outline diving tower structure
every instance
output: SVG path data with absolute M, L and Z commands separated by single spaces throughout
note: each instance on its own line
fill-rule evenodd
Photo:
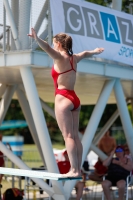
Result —
M 48 101 L 54 103 L 54 89 L 53 82 L 51 78 L 51 73 L 52 61 L 46 53 L 40 50 L 36 42 L 27 36 L 33 26 L 39 37 L 48 41 L 49 45 L 52 45 L 52 35 L 58 31 L 66 32 L 71 34 L 75 41 L 74 49 L 76 52 L 80 45 L 85 51 L 86 44 L 81 42 L 84 36 L 90 39 L 88 43 L 88 48 L 92 48 L 95 45 L 104 45 L 105 50 L 103 56 L 98 56 L 83 60 L 78 64 L 77 75 L 75 90 L 81 101 L 81 105 L 95 105 L 93 112 L 82 139 L 83 149 L 83 160 L 84 160 L 90 148 L 99 155 L 103 160 L 107 156 L 98 149 L 96 145 L 100 139 L 109 128 L 114 121 L 120 116 L 128 145 L 133 157 L 133 130 L 131 120 L 127 108 L 126 100 L 130 100 L 133 106 L 133 65 L 131 61 L 133 58 L 133 32 L 125 32 L 125 35 L 119 35 L 117 25 L 123 31 L 123 26 L 128 30 L 133 30 L 133 25 L 130 20 L 131 16 L 126 14 L 127 19 L 124 22 L 120 11 L 122 0 L 112 0 L 113 9 L 106 8 L 82 1 L 77 0 L 72 5 L 70 0 L 16 0 L 2 0 L 0 4 L 0 82 L 1 83 L 0 90 L 1 101 L 0 102 L 0 124 L 3 121 L 9 106 L 12 98 L 17 98 L 20 104 L 34 141 L 37 147 L 43 161 L 46 165 L 48 172 L 55 173 L 59 173 L 59 171 L 54 156 L 51 141 L 42 108 L 55 118 L 54 111 L 47 104 Z M 52 180 L 52 187 L 48 186 L 43 180 L 39 179 L 33 180 L 43 189 L 47 192 L 49 196 L 56 200 L 67 200 L 76 181 L 67 181 L 64 185 L 56 180 Z M 107 104 L 117 104 L 118 108 L 95 138 L 95 134 L 102 115 Z M 13 162 L 21 169 L 29 170 L 25 163 L 11 152 L 0 142 L 0 150 Z M 97 26 L 96 18 L 100 24 L 105 18 L 107 11 L 109 14 L 106 22 L 111 26 L 109 34 L 115 36 L 116 41 L 109 41 L 109 35 L 103 35 L 103 30 L 107 33 L 106 27 L 102 24 Z M 122 42 L 119 54 L 115 54 L 117 46 Z M 88 19 L 92 22 L 90 26 L 85 26 Z M 71 25 L 63 27 L 61 23 Z M 89 34 L 90 29 L 95 37 Z M 95 7 L 97 7 L 100 14 L 96 12 Z M 76 27 L 71 32 L 72 26 Z

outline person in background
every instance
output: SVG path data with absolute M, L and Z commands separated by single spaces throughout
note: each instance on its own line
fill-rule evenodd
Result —
M 82 170 L 81 168 L 82 174 L 83 182 L 86 183 L 87 178 L 88 180 L 89 168 L 89 163 L 87 157 L 86 158 L 83 163 L 82 166 Z M 79 137 L 81 141 L 85 132 L 85 127 L 81 127 L 79 130 Z M 89 191 L 88 186 L 87 188 L 85 184 L 84 188 L 85 191 Z
M 130 159 L 126 158 L 125 160 L 124 151 L 124 150 L 122 146 L 118 146 L 111 152 L 109 157 L 103 161 L 103 165 L 107 167 L 108 167 L 107 176 L 105 176 L 105 180 L 102 183 L 103 190 L 107 200 L 111 200 L 110 191 L 110 187 L 112 186 L 116 186 L 118 187 L 119 199 L 119 200 L 123 200 L 124 198 L 125 189 L 126 185 L 126 180 L 128 175 L 129 175 L 133 168 L 133 164 Z M 116 157 L 112 157 L 114 156 L 114 152 Z
M 124 154 L 126 158 L 130 159 L 133 164 L 133 159 L 131 154 L 127 143 L 123 145 L 124 150 Z M 132 170 L 131 183 L 133 186 L 133 170 Z
M 88 50 L 75 54 L 73 54 L 73 42 L 72 37 L 65 33 L 61 33 L 57 34 L 53 37 L 53 48 L 45 41 L 38 37 L 35 30 L 32 27 L 31 34 L 28 34 L 28 36 L 34 38 L 40 47 L 52 58 L 54 63 L 52 69 L 51 74 L 53 79 L 55 90 L 55 112 L 56 118 L 59 128 L 61 131 L 64 139 L 70 162 L 71 168 L 69 172 L 63 176 L 76 177 L 81 176 L 81 172 L 82 152 L 83 151 L 82 144 L 78 136 L 79 122 L 79 115 L 81 106 L 80 104 L 80 100 L 76 94 L 74 88 L 76 81 L 77 63 L 81 61 L 82 59 L 90 57 L 93 55 L 102 53 L 105 50 L 102 48 L 97 48 L 93 50 L 88 51 Z M 88 46 L 89 49 L 89 43 Z
M 5 167 L 4 156 L 2 152 L 0 150 L 0 167 Z M 0 187 L 2 187 L 1 183 L 2 183 L 3 174 L 0 174 Z M 2 134 L 0 134 L 0 140 L 2 143 Z
M 98 144 L 99 149 L 103 151 L 106 155 L 110 155 L 110 154 L 115 147 L 116 149 L 116 140 L 110 135 L 110 131 L 109 129 L 101 139 Z
M 133 160 L 132 157 L 132 156 L 130 152 L 129 148 L 127 144 L 125 144 L 123 145 L 125 157 L 130 159 Z
M 0 150 L 0 167 L 5 167 L 5 165 L 4 156 L 2 152 Z M 0 174 L 0 200 L 2 199 L 1 197 L 1 193 L 2 183 L 1 185 L 2 182 L 3 174 Z M 2 143 L 2 134 L 0 134 L 0 140 Z
M 69 159 L 66 149 L 63 153 L 64 158 L 65 156 L 65 161 L 61 161 L 57 162 L 58 167 L 61 174 L 65 174 L 69 172 L 70 168 L 71 168 Z M 82 196 L 83 192 L 83 190 L 85 183 L 84 181 L 78 181 L 75 186 L 76 192 L 76 200 L 80 200 Z
M 93 181 L 98 181 L 99 182 L 103 181 L 103 176 L 107 173 L 107 169 L 109 169 L 103 165 L 103 163 L 99 157 L 98 160 L 95 164 L 94 167 L 95 170 L 89 175 L 89 179 Z

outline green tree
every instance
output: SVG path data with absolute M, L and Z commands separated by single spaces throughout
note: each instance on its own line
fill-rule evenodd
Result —
M 113 0 L 87 0 L 85 1 L 97 4 L 104 6 L 108 6 L 112 1 Z
M 5 117 L 4 120 L 4 121 L 13 120 L 25 120 L 25 118 L 22 111 L 19 103 L 18 100 L 13 99 L 11 102 Z M 23 135 L 24 137 L 25 143 L 29 143 L 27 144 L 33 143 L 33 139 L 32 138 L 28 127 L 23 127 L 25 128 L 16 128 L 4 130 L 1 131 L 3 135 Z
M 109 8 L 112 2 L 112 0 L 87 0 L 85 1 L 93 3 L 104 6 L 109 6 Z M 133 3 L 133 0 L 123 0 L 122 3 L 122 11 L 127 12 L 125 13 L 130 13 L 129 7 L 130 3 Z
M 51 117 L 48 113 L 44 111 L 44 113 L 47 125 L 49 131 L 50 137 L 53 143 L 64 143 L 64 141 L 61 133 L 58 127 L 57 122 L 56 120 Z M 25 119 L 23 113 L 19 104 L 18 100 L 12 100 L 4 120 L 23 120 Z M 83 105 L 85 106 L 81 106 L 80 118 L 79 123 L 79 129 L 85 129 L 89 121 L 95 106 L 96 105 Z M 4 135 L 10 135 L 19 134 L 24 136 L 25 142 L 26 143 L 28 144 L 33 143 L 33 140 L 31 136 L 30 131 L 28 127 L 24 128 L 9 129 L 4 131 L 2 131 Z M 106 105 L 104 112 L 99 123 L 98 128 L 102 128 L 116 110 L 117 109 L 117 105 L 115 104 L 110 104 Z M 119 116 L 118 118 L 114 123 L 112 126 L 121 126 L 121 121 Z M 132 110 L 131 105 L 128 105 L 129 113 L 131 117 L 131 121 L 132 119 Z M 48 103 L 49 106 L 53 109 L 54 109 L 54 104 L 50 103 Z
M 130 115 L 131 120 L 133 123 L 133 115 L 132 104 L 129 104 L 128 106 L 128 110 Z
M 51 117 L 48 113 L 44 111 L 44 113 L 46 120 L 47 125 L 52 142 L 63 142 L 63 139 L 58 127 L 56 120 Z M 7 112 L 4 120 L 25 120 L 25 118 L 22 111 L 19 103 L 18 100 L 12 100 L 10 104 L 9 108 Z M 30 131 L 28 127 L 24 127 L 26 128 L 16 128 L 4 130 L 1 132 L 5 135 L 12 135 L 19 134 L 24 136 L 25 142 L 26 143 L 33 143 L 33 140 L 31 136 Z M 54 109 L 54 104 L 51 103 L 47 104 L 52 108 Z
M 90 119 L 92 113 L 95 106 L 96 105 L 90 105 L 86 106 L 81 106 L 80 118 L 79 129 L 82 129 L 86 127 Z M 104 126 L 105 124 L 110 118 L 117 109 L 117 105 L 115 104 L 107 104 L 104 111 L 99 123 L 98 128 L 100 128 Z M 115 122 L 114 122 L 112 126 L 121 126 L 121 122 L 120 117 L 118 117 Z

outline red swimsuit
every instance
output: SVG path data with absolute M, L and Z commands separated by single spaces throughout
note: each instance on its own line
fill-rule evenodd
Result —
M 73 61 L 73 56 L 72 59 L 72 63 L 70 60 L 71 67 L 72 67 L 71 69 L 61 73 L 56 72 L 53 65 L 52 69 L 51 74 L 53 78 L 54 82 L 55 90 L 55 97 L 57 93 L 58 94 L 59 94 L 67 98 L 74 104 L 74 109 L 72 110 L 75 110 L 79 107 L 80 103 L 80 101 L 75 92 L 73 91 L 75 90 L 62 89 L 58 89 L 58 85 L 57 82 L 59 75 L 66 73 L 73 70 L 76 72 L 74 68 L 73 67 L 73 63 L 72 65 Z

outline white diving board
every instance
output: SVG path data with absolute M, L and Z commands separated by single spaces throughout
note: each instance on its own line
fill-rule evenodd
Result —
M 21 176 L 35 178 L 47 179 L 54 180 L 62 181 L 65 180 L 80 180 L 83 178 L 81 177 L 64 177 L 63 174 L 52 173 L 46 172 L 42 172 L 35 170 L 28 170 L 20 169 L 8 168 L 0 167 L 0 174 L 5 174 L 10 175 Z

